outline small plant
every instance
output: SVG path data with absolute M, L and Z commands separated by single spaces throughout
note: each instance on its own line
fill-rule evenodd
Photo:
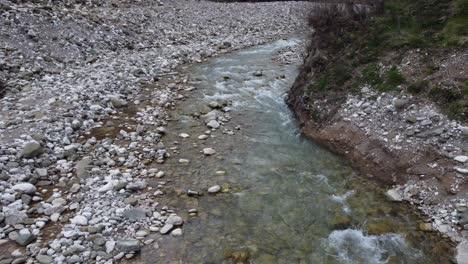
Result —
M 397 67 L 393 66 L 390 70 L 386 72 L 386 83 L 389 85 L 393 86 L 397 86 L 402 84 L 405 82 L 405 78 L 404 77 L 400 72 Z
M 382 83 L 382 80 L 379 73 L 379 70 L 376 64 L 370 64 L 364 69 L 362 73 L 363 75 L 363 81 L 367 84 L 374 86 Z
M 422 81 L 410 84 L 407 89 L 408 91 L 409 92 L 413 94 L 418 94 L 426 90 L 429 85 L 429 83 L 427 80 L 423 80 L 425 81 Z

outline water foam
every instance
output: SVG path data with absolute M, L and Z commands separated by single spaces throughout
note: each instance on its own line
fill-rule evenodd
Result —
M 390 233 L 377 236 L 371 235 L 365 235 L 361 230 L 347 229 L 345 230 L 334 230 L 324 242 L 328 254 L 332 256 L 340 263 L 352 264 L 357 263 L 361 264 L 364 263 L 381 264 L 388 263 L 389 259 L 394 256 L 404 256 L 408 259 L 416 260 L 419 256 L 419 252 L 409 247 L 402 235 Z

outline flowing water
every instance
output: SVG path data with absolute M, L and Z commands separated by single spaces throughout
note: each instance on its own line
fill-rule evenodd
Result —
M 272 60 L 281 49 L 298 45 L 299 39 L 289 39 L 233 53 L 186 69 L 197 90 L 187 94 L 187 98 L 173 114 L 173 121 L 169 126 L 169 133 L 164 139 L 165 144 L 173 148 L 172 157 L 161 167 L 168 175 L 164 180 L 171 180 L 162 204 L 169 204 L 186 212 L 177 212 L 186 219 L 183 237 L 166 236 L 159 243 L 159 248 L 155 251 L 151 245 L 144 249 L 138 262 L 153 263 L 450 263 L 450 244 L 434 234 L 418 231 L 418 224 L 421 220 L 404 204 L 387 202 L 380 188 L 356 174 L 346 162 L 301 136 L 293 115 L 284 102 L 285 95 L 297 75 L 299 62 L 287 65 L 283 65 Z M 205 106 L 212 101 L 232 101 L 230 114 L 232 119 L 205 141 L 196 138 L 208 128 L 197 118 L 197 113 L 208 111 Z M 192 197 L 185 195 L 186 190 L 204 191 L 214 184 L 222 185 L 225 192 L 215 195 Z M 214 147 L 217 152 L 215 156 L 206 157 L 199 152 L 205 147 Z M 177 162 L 182 158 L 190 160 L 190 166 L 183 166 Z M 192 208 L 198 209 L 198 215 L 190 216 L 187 211 Z M 187 133 L 192 136 L 187 139 L 178 138 L 178 133 Z M 235 136 L 222 133 L 223 129 L 233 129 Z

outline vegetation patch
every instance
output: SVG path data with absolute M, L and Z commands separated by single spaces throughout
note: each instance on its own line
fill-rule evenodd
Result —
M 386 0 L 381 9 L 377 8 L 374 15 L 354 13 L 356 9 L 349 8 L 348 0 L 333 7 L 320 5 L 313 13 L 310 22 L 316 31 L 314 36 L 319 43 L 308 49 L 317 53 L 311 66 L 314 78 L 306 91 L 311 99 L 319 93 L 334 91 L 345 93 L 359 91 L 362 86 L 369 85 L 378 91 L 395 92 L 402 90 L 434 101 L 451 117 L 464 121 L 468 120 L 468 98 L 466 81 L 457 79 L 453 81 L 453 85 L 445 84 L 444 88 L 438 83 L 438 79 L 429 77 L 442 71 L 434 61 L 434 54 L 444 55 L 457 50 L 466 50 L 468 43 L 468 0 Z M 409 50 L 418 50 L 418 54 L 424 54 L 422 60 L 426 65 L 417 69 L 423 73 L 416 76 L 405 76 L 397 65 L 403 64 L 403 57 Z

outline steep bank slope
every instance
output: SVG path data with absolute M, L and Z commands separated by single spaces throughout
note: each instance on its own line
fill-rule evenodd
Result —
M 366 20 L 363 6 L 343 6 L 337 9 L 324 5 L 316 10 L 310 21 L 315 30 L 305 63 L 289 94 L 288 101 L 300 120 L 303 132 L 315 140 L 347 158 L 368 177 L 375 178 L 389 186 L 396 186 L 387 195 L 396 201 L 406 200 L 414 204 L 430 217 L 420 227 L 427 231 L 437 230 L 450 236 L 456 241 L 466 240 L 468 217 L 467 210 L 468 148 L 466 120 L 468 116 L 467 55 L 467 1 L 412 1 L 394 0 L 386 2 L 384 12 Z

